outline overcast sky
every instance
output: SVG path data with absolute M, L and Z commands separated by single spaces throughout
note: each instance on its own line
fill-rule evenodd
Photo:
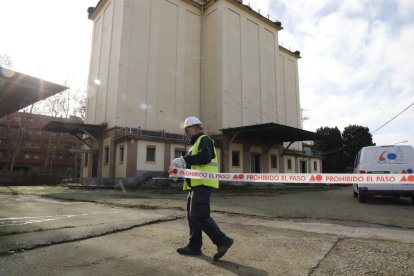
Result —
M 299 60 L 299 70 L 301 105 L 309 119 L 304 124 L 304 128 L 313 131 L 322 126 L 337 127 L 341 130 L 351 124 L 366 126 L 373 132 L 402 111 L 414 102 L 414 57 L 412 51 L 414 47 L 414 0 L 254 0 L 249 0 L 252 7 L 259 8 L 266 17 L 267 13 L 281 22 L 284 29 L 279 34 L 279 43 L 288 49 L 300 51 L 303 58 Z M 414 105 L 407 111 L 373 134 L 373 140 L 378 144 L 392 144 L 404 141 L 414 145 Z
M 350 124 L 367 126 L 372 132 L 398 114 L 414 102 L 414 59 L 411 51 L 414 47 L 414 0 L 248 0 L 252 8 L 259 9 L 262 14 L 281 21 L 284 28 L 279 34 L 279 44 L 293 51 L 299 50 L 303 58 L 299 60 L 299 70 L 301 105 L 309 119 L 304 124 L 305 129 L 313 131 L 322 126 L 337 127 L 341 130 Z M 12 58 L 15 70 L 59 83 L 67 81 L 73 86 L 78 83 L 86 83 L 88 73 L 92 31 L 92 22 L 87 19 L 87 7 L 96 5 L 97 0 L 0 0 L 1 17 L 0 55 L 7 54 Z M 414 105 L 387 125 L 373 134 L 374 141 L 378 144 L 392 144 L 404 141 L 414 145 Z

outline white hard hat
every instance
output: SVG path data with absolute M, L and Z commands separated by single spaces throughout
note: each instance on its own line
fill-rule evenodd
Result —
M 184 122 L 184 128 L 186 128 L 190 126 L 197 125 L 202 125 L 202 122 L 196 117 L 187 117 Z

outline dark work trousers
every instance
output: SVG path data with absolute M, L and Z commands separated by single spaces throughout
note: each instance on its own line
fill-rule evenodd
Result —
M 216 246 L 221 245 L 225 242 L 227 237 L 220 229 L 214 220 L 210 216 L 210 200 L 211 192 L 212 188 L 207 186 L 200 185 L 192 188 L 188 195 L 187 202 L 187 218 L 189 226 L 190 234 L 190 241 L 189 246 L 195 248 L 201 248 L 202 244 L 202 232 L 204 232 L 212 241 Z

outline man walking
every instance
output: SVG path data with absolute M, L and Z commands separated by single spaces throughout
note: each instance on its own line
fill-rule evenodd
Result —
M 187 217 L 190 233 L 189 244 L 182 248 L 178 248 L 177 253 L 185 255 L 201 255 L 202 237 L 202 231 L 206 234 L 217 247 L 217 253 L 212 257 L 215 261 L 221 258 L 233 244 L 233 240 L 224 234 L 210 215 L 210 199 L 212 188 L 218 188 L 219 184 L 217 180 L 197 179 L 185 179 L 183 186 L 183 190 L 189 190 L 187 201 Z M 192 146 L 185 156 L 174 159 L 171 164 L 171 167 L 178 167 L 209 172 L 218 172 L 217 163 L 217 157 L 213 140 L 202 132 L 202 123 L 197 117 L 189 117 L 185 119 L 184 126 L 186 136 L 189 140 Z

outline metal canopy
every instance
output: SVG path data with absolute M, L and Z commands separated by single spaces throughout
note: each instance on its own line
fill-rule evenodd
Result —
M 0 118 L 17 111 L 41 100 L 68 89 L 68 87 L 43 80 L 17 72 L 0 66 Z
M 299 141 L 320 140 L 323 138 L 316 133 L 284 125 L 273 123 L 266 123 L 264 124 L 260 124 L 240 127 L 221 129 L 222 133 L 226 135 L 233 135 L 232 139 L 233 141 L 236 137 L 241 138 L 249 138 L 257 140 L 265 140 L 275 142 L 288 142 Z
M 55 121 L 50 121 L 50 122 L 46 124 L 43 128 L 43 130 L 54 132 L 58 132 L 74 134 L 84 134 L 84 130 L 90 133 L 94 133 L 99 132 L 104 129 L 106 128 L 106 124 L 98 124 L 100 125 L 69 122 Z
M 107 124 L 106 123 L 98 125 L 81 123 L 67 122 L 55 121 L 51 121 L 45 125 L 42 129 L 47 131 L 54 132 L 68 133 L 73 135 L 78 138 L 78 139 L 92 149 L 92 145 L 85 141 L 90 138 L 99 144 L 98 140 L 93 136 L 99 133 L 106 128 Z M 86 135 L 86 137 L 82 139 L 81 135 Z

